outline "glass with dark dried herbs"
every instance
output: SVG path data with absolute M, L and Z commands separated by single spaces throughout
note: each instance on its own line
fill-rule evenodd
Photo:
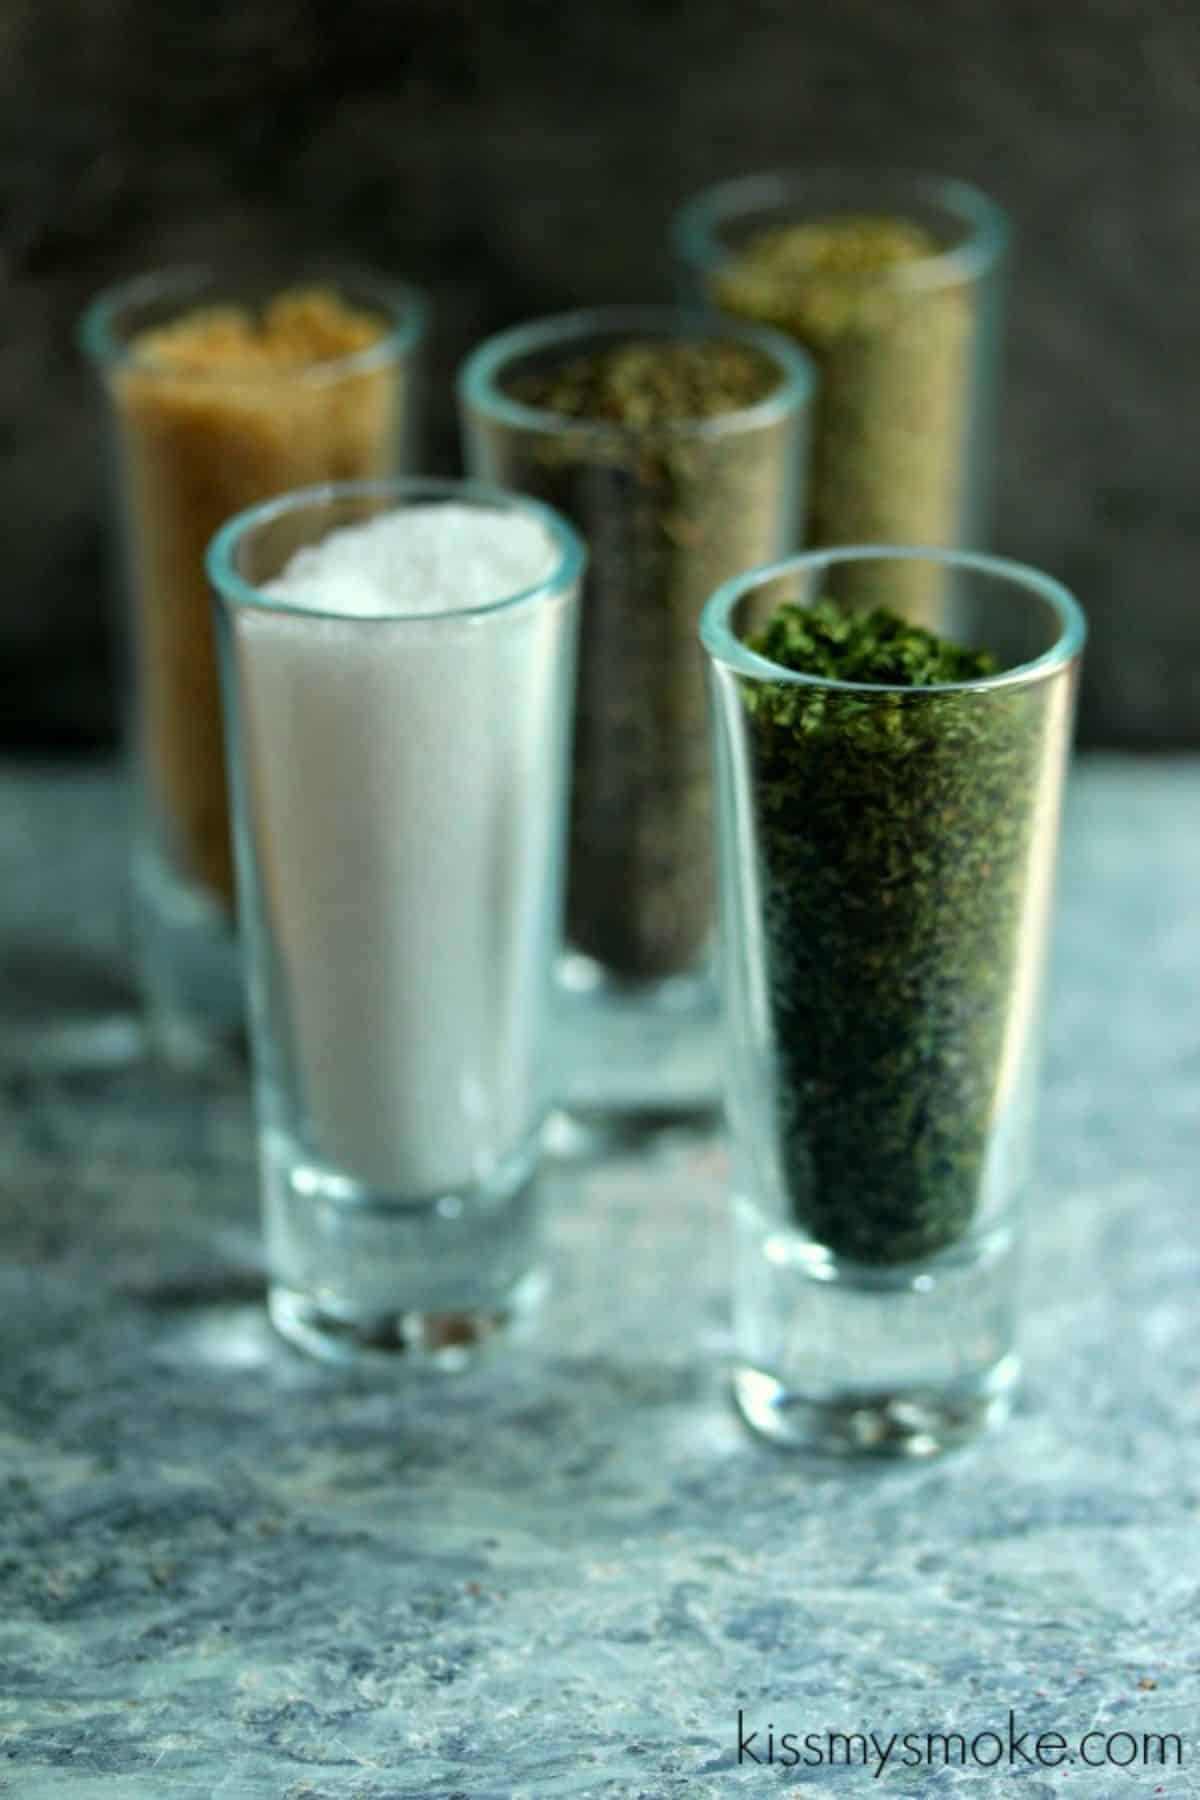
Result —
M 857 549 L 804 556 L 734 580 L 715 595 L 704 615 L 718 781 L 718 827 L 736 1238 L 737 1395 L 750 1422 L 783 1442 L 920 1455 L 953 1443 L 1007 1408 L 1015 1379 L 1014 1268 L 1018 1214 L 1028 1178 L 1041 985 L 1060 803 L 1084 625 L 1077 605 L 1057 583 L 1021 566 L 970 554 Z M 887 608 L 832 598 L 847 570 L 865 575 L 851 590 L 889 595 Z
M 715 584 L 792 546 L 796 539 L 811 382 L 808 360 L 780 335 L 666 308 L 614 308 L 572 314 L 501 334 L 472 354 L 460 379 L 471 473 L 549 501 L 583 532 L 590 551 L 582 614 L 573 775 L 564 987 L 572 1039 L 564 1055 L 565 1098 L 582 1112 L 671 1114 L 713 1106 L 717 1096 L 715 1000 L 709 969 L 713 923 L 710 783 L 702 663 L 694 642 L 701 608 Z
M 785 330 L 807 349 L 820 370 L 805 542 L 815 547 L 866 544 L 972 546 L 983 542 L 995 418 L 996 370 L 1009 233 L 1001 210 L 969 184 L 877 170 L 838 171 L 814 169 L 759 175 L 723 183 L 695 197 L 675 220 L 675 247 L 686 268 L 689 294 L 731 315 Z M 870 599 L 871 570 L 854 565 L 837 572 L 857 600 Z M 926 572 L 914 565 L 903 576 L 918 597 Z

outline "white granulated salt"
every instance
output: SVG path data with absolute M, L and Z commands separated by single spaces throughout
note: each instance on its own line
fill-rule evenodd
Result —
M 532 515 L 450 503 L 418 505 L 381 514 L 369 520 L 333 531 L 317 545 L 296 552 L 280 578 L 263 588 L 269 597 L 312 610 L 348 618 L 375 618 L 416 614 L 439 615 L 488 605 L 536 585 L 551 574 L 557 555 L 546 527 Z
M 386 1195 L 416 1199 L 483 1182 L 535 1127 L 540 1103 L 536 1068 L 550 946 L 557 924 L 564 681 L 570 676 L 570 607 L 547 601 L 467 614 L 537 585 L 552 573 L 559 555 L 548 529 L 530 515 L 454 503 L 412 505 L 341 530 L 296 556 L 266 592 L 282 609 L 239 607 L 232 621 L 243 717 L 241 751 L 259 870 L 261 945 L 252 952 L 273 1034 L 291 1045 L 275 1058 L 269 1111 L 287 1133 L 337 1172 Z

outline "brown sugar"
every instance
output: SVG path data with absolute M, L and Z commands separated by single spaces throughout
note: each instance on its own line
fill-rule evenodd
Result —
M 396 469 L 406 402 L 401 371 L 391 356 L 363 357 L 390 329 L 385 318 L 349 307 L 332 289 L 312 288 L 280 293 L 257 315 L 234 305 L 199 309 L 135 337 L 112 385 L 125 489 L 127 547 L 134 604 L 133 649 L 137 671 L 139 747 L 147 800 L 174 867 L 228 906 L 234 899 L 216 650 L 203 554 L 214 532 L 235 512 L 274 495 L 318 483 L 385 476 Z

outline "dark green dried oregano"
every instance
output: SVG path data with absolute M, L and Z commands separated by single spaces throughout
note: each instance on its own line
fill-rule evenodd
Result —
M 927 691 L 880 691 L 746 680 L 758 825 L 767 982 L 776 1053 L 778 1149 L 785 1190 L 794 1218 L 814 1239 L 849 1260 L 876 1265 L 911 1263 L 949 1247 L 970 1228 L 977 1206 L 1003 1070 L 1033 823 L 1040 732 L 1036 704 L 1017 687 L 928 689 L 980 680 L 998 669 L 991 655 L 950 644 L 884 610 L 849 615 L 827 600 L 810 608 L 782 605 L 750 647 L 785 669 L 833 680 Z
M 790 466 L 781 451 L 792 426 L 786 418 L 726 434 L 702 426 L 764 400 L 782 381 L 779 366 L 762 351 L 714 337 L 621 339 L 514 378 L 507 387 L 513 398 L 549 416 L 545 432 L 509 435 L 502 478 L 553 504 L 576 524 L 588 541 L 589 561 L 582 612 L 572 791 L 567 926 L 572 945 L 627 981 L 652 980 L 692 971 L 706 949 L 712 928 L 711 803 L 703 672 L 695 641 L 698 616 L 711 591 L 725 579 L 778 553 Z

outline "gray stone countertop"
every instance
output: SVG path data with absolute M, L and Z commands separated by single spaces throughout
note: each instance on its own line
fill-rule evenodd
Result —
M 1040 1174 L 1029 1204 L 1025 1396 L 1011 1425 L 952 1460 L 852 1470 L 797 1461 L 750 1439 L 728 1406 L 723 1156 L 719 1141 L 682 1138 L 557 1178 L 552 1224 L 556 1285 L 538 1341 L 462 1376 L 349 1376 L 306 1362 L 276 1341 L 263 1320 L 249 1107 L 236 1089 L 188 1085 L 122 1054 L 114 919 L 122 858 L 119 791 L 105 770 L 0 765 L 0 1225 L 0 1791 L 29 1800 L 91 1795 L 224 1800 L 540 1800 L 544 1797 L 714 1800 L 794 1788 L 860 1795 L 1183 1796 L 1200 1794 L 1200 1192 L 1200 762 L 1097 759 L 1079 764 L 1070 800 L 1051 1002 Z M 887 1767 L 738 1764 L 738 1711 L 764 1757 L 767 1733 L 853 1733 L 1000 1732 L 1006 1751 L 998 1767 Z M 1008 1710 L 1019 1733 L 1104 1734 L 1132 1768 L 1008 1765 Z M 60 1071 L 68 1004 L 107 1018 L 111 1065 Z M 1143 1733 L 1182 1734 L 1183 1766 L 1140 1763 Z

